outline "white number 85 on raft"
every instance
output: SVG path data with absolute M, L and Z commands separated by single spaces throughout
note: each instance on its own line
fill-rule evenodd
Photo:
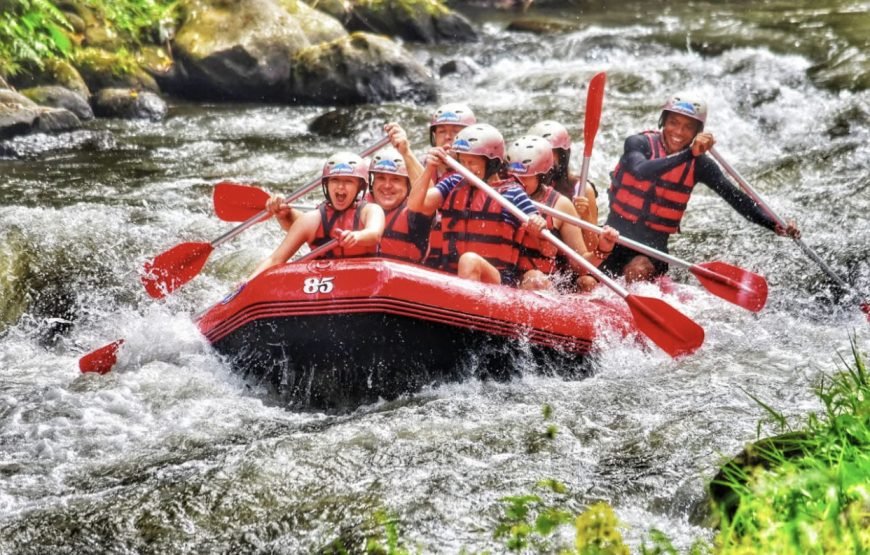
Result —
M 306 294 L 329 293 L 334 289 L 333 277 L 324 277 L 322 278 L 314 277 L 304 279 L 303 292 Z

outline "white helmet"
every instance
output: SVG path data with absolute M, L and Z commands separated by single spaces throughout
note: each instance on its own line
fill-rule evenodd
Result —
M 570 150 L 571 146 L 571 141 L 570 136 L 566 128 L 561 124 L 555 121 L 550 120 L 546 120 L 537 123 L 528 130 L 528 135 L 536 135 L 547 139 L 553 148 L 557 148 L 566 150 Z
M 510 143 L 507 150 L 505 159 L 508 173 L 518 176 L 526 176 L 544 174 L 551 170 L 554 161 L 553 152 L 553 147 L 549 141 L 540 136 L 526 135 Z
M 699 131 L 703 130 L 707 117 L 707 104 L 702 100 L 695 98 L 691 95 L 682 93 L 678 93 L 668 99 L 663 107 L 659 122 L 659 128 L 664 125 L 666 112 L 681 114 L 696 120 L 701 123 Z
M 462 154 L 470 154 L 483 156 L 491 160 L 503 161 L 505 152 L 505 143 L 503 137 L 499 131 L 489 124 L 475 124 L 467 127 L 458 133 L 453 142 L 452 149 L 456 152 Z
M 429 127 L 430 145 L 435 146 L 434 135 L 434 127 L 441 125 L 453 125 L 465 127 L 476 123 L 476 118 L 472 110 L 465 103 L 449 103 L 438 107 L 431 117 Z
M 368 179 L 369 163 L 356 154 L 349 152 L 338 152 L 329 157 L 324 166 L 322 172 L 322 179 L 321 183 L 326 201 L 331 202 L 327 187 L 327 180 L 332 177 L 345 176 L 358 177 L 361 181 L 357 194 L 363 190 Z
M 402 156 L 395 148 L 389 146 L 380 150 L 373 156 L 369 169 L 369 184 L 370 188 L 373 186 L 376 173 L 396 175 L 404 177 L 408 180 L 408 187 L 410 187 L 410 181 L 406 165 Z

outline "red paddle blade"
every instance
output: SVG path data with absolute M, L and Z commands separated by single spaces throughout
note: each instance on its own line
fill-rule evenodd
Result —
M 868 321 L 870 321 L 870 303 L 861 303 L 860 307 L 863 312 L 867 315 Z
M 124 343 L 124 339 L 119 339 L 84 356 L 79 359 L 79 368 L 82 373 L 94 372 L 100 374 L 104 374 L 110 371 L 117 361 L 117 353 L 120 347 Z
M 182 243 L 146 262 L 143 266 L 144 275 L 140 278 L 149 296 L 153 298 L 162 298 L 188 282 L 200 272 L 214 248 L 210 243 Z
M 714 261 L 692 265 L 689 269 L 709 292 L 732 303 L 754 312 L 760 311 L 765 305 L 768 294 L 768 285 L 766 279 L 760 275 L 723 262 Z
M 584 130 L 584 157 L 591 157 L 594 142 L 599 126 L 602 109 L 604 91 L 606 80 L 606 72 L 600 72 L 593 77 L 588 86 L 586 102 Z
M 660 299 L 637 296 L 629 293 L 625 298 L 634 317 L 637 328 L 672 357 L 693 353 L 704 343 L 704 331 L 702 327 L 689 318 Z
M 221 220 L 231 222 L 240 222 L 245 221 L 263 211 L 270 195 L 257 187 L 242 185 L 227 181 L 216 184 L 213 195 L 214 206 L 216 214 Z

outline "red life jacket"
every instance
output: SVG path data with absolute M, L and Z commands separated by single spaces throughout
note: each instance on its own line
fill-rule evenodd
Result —
M 366 200 L 360 200 L 341 212 L 336 211 L 331 204 L 324 202 L 318 207 L 321 218 L 321 222 L 310 247 L 315 248 L 326 243 L 333 238 L 332 233 L 335 228 L 354 231 L 362 229 L 361 220 L 362 211 L 366 204 Z M 347 249 L 337 247 L 322 255 L 317 258 L 347 258 L 373 256 L 376 252 L 377 245 L 365 247 L 357 246 Z
M 640 180 L 624 170 L 619 163 L 614 170 L 609 194 L 611 210 L 623 218 L 633 223 L 640 221 L 653 230 L 669 234 L 680 232 L 679 226 L 695 184 L 695 160 L 693 159 L 670 170 L 653 181 Z M 667 156 L 659 131 L 648 131 L 643 133 L 649 141 L 652 153 L 651 160 Z
M 525 234 L 519 246 L 519 256 L 517 264 L 518 268 L 521 273 L 531 270 L 536 269 L 546 274 L 552 273 L 555 269 L 556 263 L 556 259 L 555 255 L 551 257 L 544 256 L 538 248 L 540 241 L 533 239 L 530 235 Z M 548 186 L 543 190 L 545 191 L 542 203 L 554 209 L 558 200 L 562 195 L 552 188 Z M 551 215 L 545 215 L 548 230 L 554 230 L 554 223 Z
M 378 249 L 378 255 L 382 257 L 418 263 L 422 260 L 425 253 L 419 244 L 414 242 L 414 238 L 410 236 L 409 220 L 408 222 L 409 212 L 406 199 L 398 206 L 386 214 L 386 225 Z
M 443 245 L 442 220 L 440 212 L 435 215 L 432 227 L 430 231 L 428 242 L 428 253 L 424 263 L 426 266 L 438 269 L 443 267 Z
M 443 270 L 456 273 L 458 266 L 458 261 L 461 255 L 467 252 L 474 252 L 486 259 L 500 272 L 507 271 L 514 271 L 519 253 L 518 246 L 518 230 L 504 219 L 501 205 L 464 180 L 453 189 L 441 206 L 444 256 Z M 497 190 L 505 188 L 506 181 L 492 185 Z M 510 180 L 508 185 L 515 185 L 516 181 Z

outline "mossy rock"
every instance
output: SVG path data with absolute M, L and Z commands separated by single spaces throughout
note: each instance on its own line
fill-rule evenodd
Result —
M 44 106 L 66 109 L 73 113 L 81 120 L 89 120 L 94 118 L 93 111 L 85 98 L 75 92 L 63 87 L 54 85 L 44 86 L 22 89 L 21 93 L 38 104 Z
M 279 99 L 288 88 L 291 74 L 291 61 L 294 55 L 317 42 L 346 36 L 346 32 L 337 20 L 293 0 L 190 0 L 185 18 L 173 43 L 178 68 L 176 81 L 171 86 L 174 93 L 189 97 L 235 100 Z
M 149 119 L 153 121 L 158 121 L 164 119 L 167 113 L 167 105 L 160 97 L 153 93 L 146 91 L 140 91 L 133 89 L 109 88 L 98 91 L 92 98 L 94 113 L 100 117 L 108 117 L 128 119 Z
M 299 53 L 293 60 L 293 78 L 289 101 L 294 103 L 299 101 L 323 104 L 352 104 L 407 99 L 424 102 L 435 100 L 436 88 L 432 75 L 406 51 L 393 41 L 381 36 L 364 33 L 354 33 L 348 37 L 309 48 Z
M 98 90 L 106 88 L 133 88 L 155 92 L 160 90 L 156 82 L 138 63 L 132 55 L 123 51 L 117 52 L 111 52 L 96 48 L 84 48 L 75 53 L 75 64 L 79 72 L 91 90 Z
M 73 91 L 86 99 L 90 96 L 90 91 L 85 81 L 75 67 L 67 61 L 55 58 L 45 59 L 42 68 L 28 68 L 20 74 L 15 76 L 13 82 L 15 86 L 22 89 L 43 86 L 57 85 Z
M 30 268 L 32 260 L 32 245 L 28 245 L 26 240 L 21 232 L 13 228 L 0 235 L 0 332 L 16 322 L 27 309 L 29 302 L 28 289 L 27 285 L 33 277 Z
M 89 7 L 83 1 L 67 0 L 58 4 L 61 10 L 65 12 L 74 30 L 81 35 L 80 39 L 82 46 L 102 48 L 109 50 L 114 50 L 124 46 L 124 40 L 111 22 L 107 21 L 97 12 Z
M 335 0 L 328 0 L 324 2 L 314 2 L 317 7 L 342 21 L 348 30 L 372 32 L 400 38 L 407 41 L 428 43 L 473 41 L 479 37 L 474 27 L 465 17 L 449 8 L 440 0 L 353 0 L 346 2 Z

